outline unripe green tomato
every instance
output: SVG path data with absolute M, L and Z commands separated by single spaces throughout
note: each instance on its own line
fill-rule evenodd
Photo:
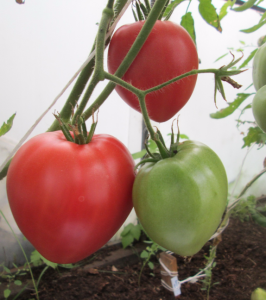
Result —
M 256 90 L 257 92 L 262 86 L 266 85 L 266 44 L 263 44 L 257 51 L 254 57 L 253 62 L 253 74 L 252 72 L 253 79 L 253 83 Z
M 255 95 L 252 102 L 252 109 L 255 120 L 258 126 L 265 132 L 266 132 L 266 86 L 264 86 L 258 90 Z
M 148 235 L 152 240 L 161 246 L 182 256 L 191 256 L 198 252 L 216 231 L 226 207 L 228 186 L 227 177 L 223 164 L 215 152 L 205 145 L 201 143 L 193 141 L 186 141 L 179 145 L 177 154 L 173 157 L 165 159 L 155 163 L 146 163 L 140 170 L 136 177 L 133 187 L 133 204 L 137 215 L 141 224 Z
M 266 292 L 265 290 L 261 288 L 258 288 L 252 292 L 251 296 L 251 300 L 266 300 Z

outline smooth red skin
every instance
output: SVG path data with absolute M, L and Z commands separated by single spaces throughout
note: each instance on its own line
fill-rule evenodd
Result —
M 169 21 L 157 21 L 147 40 L 135 59 L 123 77 L 123 79 L 138 88 L 143 90 L 148 89 L 194 69 L 198 69 L 198 57 L 196 48 L 192 39 L 184 28 L 176 24 Z M 162 122 L 169 120 L 184 106 L 191 96 L 197 80 L 197 75 L 193 75 L 185 78 L 166 87 L 156 92 L 146 95 L 146 104 L 150 118 L 155 121 Z M 141 21 L 132 24 L 121 26 L 114 34 L 109 45 L 108 56 L 108 69 L 110 73 L 114 74 L 130 48 L 142 27 L 145 21 Z M 120 86 L 116 86 L 116 91 L 127 104 L 136 110 L 140 112 L 139 102 L 135 95 Z
M 76 262 L 88 256 L 96 251 L 112 238 L 128 216 L 132 208 L 132 188 L 135 177 L 134 162 L 130 153 L 122 143 L 110 135 L 95 135 L 89 144 L 81 145 L 66 141 L 61 131 L 44 133 L 34 137 L 22 146 L 15 155 L 10 165 L 7 176 L 7 192 L 10 205 L 13 215 L 22 233 L 44 257 L 53 262 L 63 264 Z

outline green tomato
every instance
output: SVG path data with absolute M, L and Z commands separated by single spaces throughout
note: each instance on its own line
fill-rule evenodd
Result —
M 260 47 L 259 47 L 254 57 L 253 62 L 253 69 L 252 73 L 253 79 L 253 83 L 256 90 L 257 91 L 266 84 L 266 44 L 264 44 Z
M 264 86 L 258 90 L 255 95 L 252 102 L 252 109 L 255 120 L 258 126 L 265 132 L 266 132 L 266 86 Z
M 252 292 L 251 296 L 251 300 L 266 300 L 266 290 L 265 290 L 261 288 L 258 288 Z
M 193 141 L 186 141 L 179 145 L 177 154 L 173 157 L 162 160 L 156 163 L 146 163 L 140 170 L 136 177 L 133 187 L 133 204 L 137 215 L 141 224 L 148 235 L 152 240 L 161 246 L 178 254 L 184 256 L 191 256 L 198 252 L 210 238 L 216 230 L 220 222 L 226 207 L 227 199 L 228 183 L 226 173 L 223 164 L 215 152 L 205 145 L 201 143 Z

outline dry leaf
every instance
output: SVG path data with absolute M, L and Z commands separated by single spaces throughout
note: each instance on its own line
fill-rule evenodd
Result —
M 99 271 L 97 269 L 93 268 L 89 268 L 87 272 L 91 274 L 99 274 Z
M 117 272 L 119 270 L 114 266 L 112 266 L 112 270 L 113 272 Z

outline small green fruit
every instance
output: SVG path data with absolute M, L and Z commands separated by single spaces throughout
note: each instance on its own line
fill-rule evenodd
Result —
M 252 292 L 251 296 L 251 300 L 266 300 L 266 292 L 265 290 L 261 288 L 258 288 Z

